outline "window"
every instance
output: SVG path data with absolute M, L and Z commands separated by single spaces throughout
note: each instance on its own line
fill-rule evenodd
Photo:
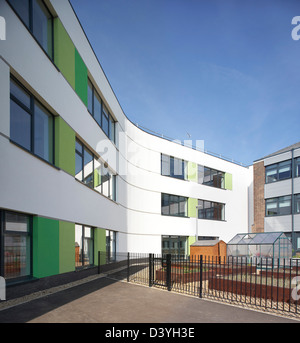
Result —
M 222 188 L 226 187 L 224 185 L 225 173 L 220 171 L 209 168 L 204 166 L 198 165 L 198 183 L 218 188 Z
M 88 78 L 88 110 L 102 129 L 107 136 L 111 141 L 115 142 L 115 122 L 113 118 L 107 109 L 96 90 L 91 81 Z
M 187 237 L 183 236 L 162 236 L 162 254 L 168 254 L 177 255 L 185 257 L 187 254 Z
M 186 175 L 185 173 L 186 167 L 186 163 L 184 160 L 180 159 L 170 156 L 162 154 L 161 155 L 161 175 L 168 176 L 175 178 L 182 179 L 182 180 L 186 179 Z
M 300 194 L 296 194 L 295 197 L 295 213 L 300 213 Z
M 291 196 L 285 196 L 281 197 L 268 199 L 266 199 L 266 216 L 286 215 L 291 214 L 292 210 L 291 209 Z
M 75 264 L 76 268 L 78 268 L 93 265 L 94 263 L 94 232 L 93 228 L 86 226 L 79 225 L 75 225 Z
M 94 156 L 92 152 L 88 149 L 78 140 L 76 140 L 75 151 L 75 178 L 80 181 L 87 185 L 88 187 L 93 188 L 105 196 L 115 201 L 116 201 L 116 177 L 108 167 L 99 159 Z
M 183 217 L 187 217 L 187 199 L 188 198 L 179 196 L 166 194 L 162 194 L 162 204 L 161 208 L 162 210 L 162 215 L 166 215 Z
M 45 160 L 53 164 L 54 162 L 54 117 L 29 93 L 16 81 L 12 77 L 10 84 L 10 137 L 12 141 Z
M 31 248 L 32 244 L 31 240 L 31 217 L 26 215 L 5 211 L 7 212 L 2 212 L 3 232 L 2 240 L 3 252 L 0 256 L 1 265 L 0 270 L 5 279 L 17 279 L 31 276 Z
M 8 1 L 24 23 L 33 35 L 43 49 L 53 61 L 53 18 L 51 14 L 46 6 L 42 0 L 10 0 Z
M 265 168 L 266 179 L 265 181 L 266 183 L 270 183 L 286 179 L 291 178 L 291 160 L 287 160 L 289 161 L 286 161 L 275 164 L 270 165 Z
M 198 200 L 198 207 L 199 205 L 198 212 L 198 218 L 201 219 L 206 219 L 224 221 L 225 219 L 225 204 L 221 203 L 203 200 Z
M 94 174 L 93 172 L 94 168 L 93 163 L 94 159 L 92 153 L 82 144 L 78 141 L 76 141 L 75 150 L 75 175 L 76 179 L 77 179 L 85 184 L 89 187 L 92 188 L 94 187 L 93 178 Z
M 295 177 L 300 177 L 300 157 L 299 157 L 295 159 Z
M 116 231 L 106 230 L 106 248 L 107 262 L 117 261 L 116 260 Z

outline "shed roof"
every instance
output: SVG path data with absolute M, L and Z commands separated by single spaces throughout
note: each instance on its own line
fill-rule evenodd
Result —
M 199 240 L 194 243 L 190 245 L 192 246 L 214 246 L 220 242 L 224 242 L 221 240 Z

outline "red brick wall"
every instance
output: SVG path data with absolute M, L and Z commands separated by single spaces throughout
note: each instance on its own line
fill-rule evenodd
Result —
M 254 223 L 252 227 L 252 232 L 264 232 L 264 228 L 265 206 L 264 193 L 265 175 L 265 171 L 264 162 L 254 163 L 253 170 L 253 177 L 254 181 L 253 185 L 254 211 Z

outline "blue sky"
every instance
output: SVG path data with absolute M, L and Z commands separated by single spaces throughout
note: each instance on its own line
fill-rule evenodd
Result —
M 300 1 L 294 0 L 114 0 L 70 0 L 107 77 L 127 117 L 133 122 L 174 139 L 185 140 L 190 136 L 193 141 L 204 140 L 205 149 L 247 164 L 277 150 L 300 141 L 300 40 L 293 40 L 291 34 L 294 27 L 291 23 L 293 17 L 300 16 Z

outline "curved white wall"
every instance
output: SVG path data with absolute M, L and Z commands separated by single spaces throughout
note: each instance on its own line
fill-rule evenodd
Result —
M 225 222 L 198 220 L 199 235 L 218 236 L 226 241 L 239 232 L 248 232 L 248 191 L 252 178 L 251 170 L 146 133 L 135 126 L 125 116 L 67 0 L 51 0 L 51 4 L 64 25 L 78 51 L 82 57 L 97 88 L 118 122 L 116 126 L 117 144 L 110 142 L 91 116 L 84 105 L 63 76 L 55 67 L 5 1 L 0 1 L 0 13 L 5 17 L 7 25 L 7 41 L 0 42 L 0 89 L 4 90 L 0 95 L 2 110 L 0 122 L 0 142 L 1 162 L 7 168 L 0 168 L 0 207 L 118 231 L 118 251 L 151 252 L 159 253 L 161 249 L 161 235 L 174 235 L 195 236 L 196 219 L 161 216 L 161 192 L 225 203 Z M 10 71 L 15 74 L 24 85 L 54 114 L 60 115 L 76 133 L 79 138 L 92 150 L 99 153 L 119 175 L 117 179 L 117 202 L 115 203 L 83 185 L 70 175 L 47 164 L 9 142 L 9 75 Z M 170 155 L 233 174 L 233 191 L 225 190 L 197 184 L 193 182 L 178 180 L 169 177 L 161 176 L 161 153 Z

